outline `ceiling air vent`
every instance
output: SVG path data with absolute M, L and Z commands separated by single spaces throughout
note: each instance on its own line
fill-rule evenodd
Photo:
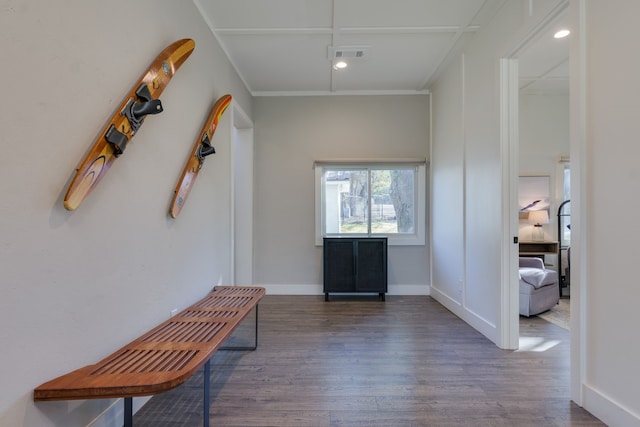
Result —
M 362 59 L 366 57 L 367 51 L 367 47 L 337 47 L 329 46 L 328 53 L 328 57 L 330 60 L 339 59 Z

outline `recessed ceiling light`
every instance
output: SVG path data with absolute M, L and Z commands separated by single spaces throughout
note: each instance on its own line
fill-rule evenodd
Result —
M 343 69 L 347 67 L 349 65 L 344 61 L 339 61 L 335 63 L 333 67 L 336 70 Z
M 554 38 L 558 39 L 566 37 L 570 34 L 570 31 L 565 29 L 559 31 L 554 34 Z

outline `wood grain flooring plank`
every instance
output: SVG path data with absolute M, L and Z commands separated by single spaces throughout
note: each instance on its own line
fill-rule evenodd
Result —
M 260 303 L 259 347 L 255 352 L 217 352 L 211 360 L 211 425 L 228 427 L 275 426 L 317 427 L 490 426 L 603 426 L 602 422 L 569 400 L 569 332 L 539 318 L 521 318 L 521 335 L 527 344 L 522 351 L 501 350 L 430 297 L 387 296 L 386 303 L 364 297 L 337 296 L 327 303 L 322 296 L 267 296 Z M 202 422 L 202 372 L 178 388 L 153 397 L 134 417 L 135 426 L 199 426 Z

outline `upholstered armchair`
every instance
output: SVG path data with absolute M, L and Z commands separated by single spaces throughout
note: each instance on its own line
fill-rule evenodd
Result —
M 558 303 L 559 299 L 559 287 L 558 276 L 556 271 L 544 268 L 543 259 L 532 257 L 519 257 L 519 309 L 520 315 L 527 316 L 535 315 L 548 310 Z

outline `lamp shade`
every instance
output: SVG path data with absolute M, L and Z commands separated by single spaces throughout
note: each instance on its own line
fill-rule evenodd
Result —
M 539 210 L 537 211 L 531 211 L 529 212 L 528 221 L 530 223 L 539 226 L 543 224 L 548 224 L 549 222 L 548 210 Z

